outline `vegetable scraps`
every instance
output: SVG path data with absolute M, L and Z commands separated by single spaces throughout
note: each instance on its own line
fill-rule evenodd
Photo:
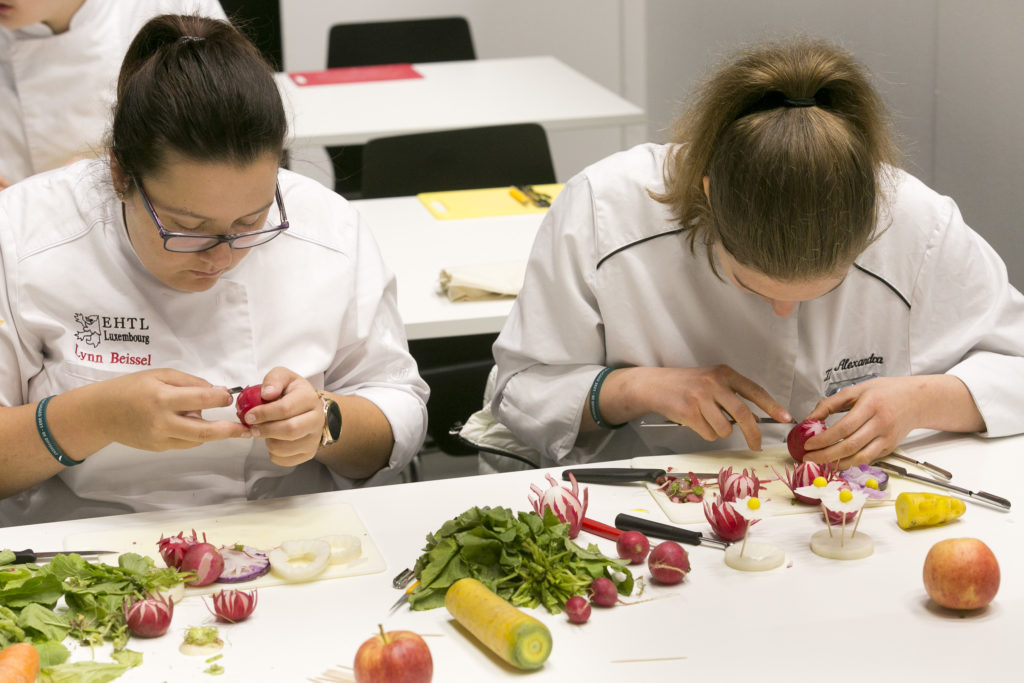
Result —
M 473 508 L 444 523 L 438 531 L 427 536 L 427 543 L 413 570 L 420 583 L 409 595 L 410 607 L 415 610 L 432 609 L 444 605 L 446 590 L 461 578 L 470 577 L 477 579 L 489 589 L 515 606 L 532 608 L 542 604 L 552 614 L 561 613 L 570 597 L 584 594 L 595 578 L 606 576 L 615 583 L 620 594 L 629 595 L 633 589 L 633 578 L 625 560 L 609 558 L 601 554 L 594 543 L 583 549 L 569 538 L 569 524 L 562 522 L 547 508 L 543 517 L 535 512 L 514 512 L 506 508 Z

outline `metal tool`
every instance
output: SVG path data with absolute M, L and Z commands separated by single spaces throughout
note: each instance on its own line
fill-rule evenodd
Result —
M 690 545 L 709 545 L 723 550 L 729 546 L 730 542 L 712 538 L 704 537 L 701 532 L 686 529 L 626 514 L 622 512 L 615 517 L 615 526 L 619 529 L 625 531 L 639 531 L 649 536 L 666 540 L 671 540 Z
M 36 552 L 30 549 L 18 551 L 13 551 L 15 556 L 13 564 L 36 563 L 40 561 L 47 561 L 51 560 L 58 555 L 64 555 L 77 554 L 83 557 L 90 557 L 94 558 L 101 555 L 116 554 L 117 551 L 101 550 L 84 550 L 80 551 L 74 550 L 58 551 Z
M 577 481 L 583 483 L 606 484 L 625 484 L 639 482 L 659 483 L 658 479 L 670 476 L 689 476 L 689 472 L 670 473 L 663 469 L 623 468 L 582 468 L 578 469 L 567 469 L 562 472 L 562 480 L 569 480 L 570 473 Z M 693 473 L 698 479 L 717 479 L 719 473 Z
M 403 605 L 409 601 L 409 595 L 419 584 L 418 580 L 407 587 L 400 598 L 392 605 L 388 612 L 389 616 L 399 609 Z
M 919 461 L 897 452 L 891 452 L 882 458 L 891 458 L 912 464 L 927 470 L 947 480 L 951 480 L 953 475 L 947 470 L 936 465 L 923 461 Z
M 399 574 L 395 576 L 392 582 L 393 587 L 397 589 L 401 589 L 406 587 L 411 582 L 415 575 L 412 569 L 407 568 L 402 570 Z
M 230 394 L 237 394 L 243 391 L 244 387 L 240 386 L 236 386 L 236 387 L 229 388 L 228 390 Z
M 1011 502 L 1007 499 L 982 491 L 974 491 L 955 485 L 950 482 L 927 476 L 908 472 L 906 468 L 883 460 L 875 463 L 880 468 L 895 475 L 956 492 L 969 497 L 971 500 L 984 502 L 1006 510 L 1011 509 Z
M 642 420 L 639 426 L 643 428 L 660 427 L 683 427 L 687 426 L 679 423 L 667 420 L 666 421 L 652 422 Z M 765 416 L 755 416 L 754 421 L 759 424 L 794 424 L 791 422 L 783 423 L 773 418 Z M 726 417 L 731 424 L 736 424 L 736 420 L 730 416 Z
M 539 192 L 532 187 L 527 185 L 518 185 L 514 186 L 529 199 L 536 207 L 543 208 L 550 207 L 550 202 L 551 196 L 545 193 Z

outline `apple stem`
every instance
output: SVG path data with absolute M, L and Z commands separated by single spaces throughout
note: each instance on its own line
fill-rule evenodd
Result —
M 389 641 L 387 635 L 384 630 L 382 624 L 378 624 L 378 626 L 382 640 L 383 640 L 384 645 L 387 645 Z

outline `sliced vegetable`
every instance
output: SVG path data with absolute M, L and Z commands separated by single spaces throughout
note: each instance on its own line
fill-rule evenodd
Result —
M 212 596 L 213 606 L 212 613 L 220 620 L 233 623 L 243 620 L 253 612 L 257 603 L 257 593 L 255 589 L 248 592 L 231 589 L 218 592 Z
M 0 651 L 0 681 L 7 683 L 34 683 L 39 672 L 40 666 L 40 657 L 35 647 L 29 643 L 14 643 Z
M 331 553 L 331 546 L 327 541 L 316 539 L 307 540 L 292 540 L 283 542 L 279 547 L 272 550 L 269 555 L 270 566 L 273 572 L 289 582 L 298 582 L 310 580 L 320 575 L 327 567 L 330 561 Z
M 814 505 L 820 505 L 820 497 L 816 496 L 810 497 L 797 490 L 812 485 L 820 477 L 823 482 L 822 486 L 835 479 L 835 470 L 832 464 L 820 464 L 805 460 L 792 469 L 787 465 L 785 469 L 785 476 L 780 475 L 772 466 L 772 470 L 780 480 L 784 482 L 793 493 L 795 498 L 802 502 Z
M 237 546 L 229 547 L 225 546 L 218 549 L 223 561 L 223 568 L 216 581 L 222 583 L 235 583 L 249 581 L 257 578 L 270 571 L 270 563 L 267 553 L 259 549 L 248 546 Z
M 191 546 L 182 559 L 180 570 L 184 572 L 192 572 L 193 576 L 185 581 L 189 586 L 204 586 L 214 582 L 219 578 L 224 568 L 224 560 L 217 548 L 209 543 L 204 542 Z
M 207 656 L 220 651 L 223 647 L 223 642 L 219 636 L 219 630 L 215 627 L 189 627 L 185 635 L 183 642 L 179 647 L 179 651 L 189 656 Z
M 550 631 L 542 622 L 524 613 L 497 595 L 476 579 L 468 577 L 460 579 L 451 585 L 445 596 L 445 607 L 457 621 L 485 645 L 508 663 L 520 669 L 535 669 L 541 667 L 551 653 L 552 643 Z
M 753 469 L 745 469 L 741 472 L 734 472 L 731 466 L 720 469 L 718 477 L 719 492 L 723 500 L 732 501 L 742 497 L 757 496 L 759 490 L 765 488 L 756 475 Z
M 715 501 L 704 500 L 704 513 L 714 533 L 724 540 L 735 541 L 742 539 L 747 530 L 748 522 L 734 507 L 734 502 L 722 500 L 721 496 L 716 494 Z M 748 523 L 754 524 L 756 520 Z
M 584 597 L 578 596 L 574 596 L 567 601 L 566 606 L 566 613 L 570 621 L 574 623 L 585 623 L 589 618 L 591 614 L 591 605 Z
M 191 548 L 201 542 L 198 537 L 196 532 L 193 528 L 191 536 L 185 536 L 183 531 L 174 536 L 166 537 L 161 536 L 160 540 L 157 543 L 159 552 L 162 558 L 168 567 L 172 567 L 176 569 L 180 568 L 183 559 L 186 552 Z
M 358 537 L 351 535 L 333 535 L 321 537 L 319 540 L 326 541 L 330 546 L 330 556 L 329 563 L 333 565 L 338 565 L 350 562 L 360 557 L 362 552 L 362 544 Z
M 168 629 L 172 619 L 174 606 L 172 601 L 167 597 L 150 595 L 140 599 L 126 599 L 123 607 L 125 620 L 133 635 L 148 638 L 162 636 Z
M 888 475 L 885 471 L 878 467 L 870 465 L 856 465 L 839 473 L 839 477 L 853 485 L 876 491 L 885 491 L 888 483 Z
M 691 472 L 682 476 L 670 474 L 664 477 L 658 478 L 659 490 L 663 491 L 672 503 L 702 502 L 705 490 L 695 473 Z
M 546 509 L 550 510 L 560 521 L 569 524 L 569 538 L 575 538 L 580 532 L 588 505 L 589 489 L 585 489 L 582 503 L 579 498 L 579 487 L 574 475 L 570 472 L 568 476 L 571 483 L 571 488 L 560 486 L 557 480 L 550 474 L 545 475 L 551 486 L 546 491 L 542 491 L 536 484 L 531 485 L 531 491 L 537 496 L 529 499 L 538 515 L 543 517 Z
M 954 497 L 931 493 L 921 492 L 903 492 L 896 498 L 895 507 L 898 526 L 902 529 L 906 530 L 914 528 L 938 525 L 955 519 L 963 515 L 966 510 L 965 502 Z

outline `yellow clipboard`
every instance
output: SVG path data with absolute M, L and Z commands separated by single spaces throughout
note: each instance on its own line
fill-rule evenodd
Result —
M 417 197 L 434 217 L 441 220 L 539 213 L 546 211 L 548 207 L 539 207 L 528 201 L 524 203 L 518 200 L 515 195 L 522 195 L 512 185 L 493 188 L 420 193 Z M 540 184 L 529 186 L 536 192 L 550 196 L 549 202 L 553 202 L 562 188 L 564 184 Z

